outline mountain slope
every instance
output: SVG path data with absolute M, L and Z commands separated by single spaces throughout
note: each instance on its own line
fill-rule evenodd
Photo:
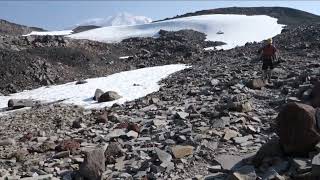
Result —
M 296 25 L 308 23 L 319 23 L 320 21 L 320 16 L 303 11 L 291 8 L 283 7 L 230 7 L 226 8 L 221 8 L 204 10 L 198 11 L 191 13 L 187 13 L 183 15 L 179 15 L 172 18 L 168 18 L 164 19 L 164 20 L 180 18 L 185 17 L 201 15 L 216 14 L 232 14 L 253 15 L 266 15 L 277 18 L 278 19 L 278 23 L 282 24 L 291 25 Z
M 0 19 L 0 35 L 20 35 L 27 34 L 33 31 L 45 31 L 44 29 L 35 27 L 30 27 L 13 23 L 10 22 L 5 20 Z

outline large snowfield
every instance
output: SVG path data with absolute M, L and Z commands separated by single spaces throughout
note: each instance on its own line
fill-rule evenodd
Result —
M 33 32 L 27 35 L 68 35 L 68 37 L 76 39 L 85 39 L 109 43 L 121 42 L 124 39 L 132 37 L 158 37 L 158 33 L 160 29 L 171 31 L 176 31 L 184 29 L 190 29 L 205 33 L 207 36 L 207 40 L 216 41 L 221 41 L 228 44 L 218 47 L 220 49 L 230 49 L 238 46 L 242 46 L 249 42 L 258 42 L 277 35 L 280 34 L 284 25 L 278 24 L 276 18 L 264 15 L 256 15 L 252 16 L 242 15 L 224 15 L 217 14 L 213 15 L 207 15 L 195 16 L 163 21 L 162 22 L 150 23 L 140 25 L 122 26 L 112 26 L 104 27 L 73 34 L 72 31 L 63 31 L 41 32 Z M 222 34 L 217 32 L 224 32 Z M 209 50 L 213 48 L 206 48 Z
M 68 37 L 79 39 L 86 39 L 103 42 L 119 42 L 124 39 L 132 37 L 157 37 L 160 29 L 171 31 L 177 31 L 183 29 L 192 29 L 207 34 L 207 40 L 216 41 L 221 41 L 227 43 L 219 48 L 230 49 L 238 46 L 242 46 L 248 42 L 261 41 L 268 38 L 273 37 L 280 33 L 283 27 L 283 25 L 277 23 L 277 19 L 264 15 L 247 16 L 245 15 L 203 15 L 201 16 L 195 16 L 170 20 L 159 22 L 140 25 L 128 26 L 114 26 L 99 28 L 91 30 L 70 35 Z M 224 32 L 222 34 L 217 32 Z
M 165 78 L 171 74 L 189 67 L 180 63 L 175 65 L 169 65 L 146 68 L 122 72 L 105 77 L 86 79 L 87 83 L 76 85 L 76 82 L 72 82 L 60 85 L 46 87 L 42 87 L 33 90 L 25 91 L 7 96 L 0 96 L 0 108 L 6 108 L 9 99 L 28 99 L 39 100 L 43 102 L 54 102 L 60 100 L 64 100 L 63 103 L 70 104 L 79 105 L 89 109 L 96 108 L 102 108 L 107 106 L 111 106 L 115 103 L 123 104 L 124 102 L 129 101 L 143 97 L 150 93 L 158 91 L 160 87 L 158 83 L 161 79 Z M 116 91 L 123 97 L 115 101 L 100 103 L 92 99 L 97 88 L 98 88 L 104 91 Z

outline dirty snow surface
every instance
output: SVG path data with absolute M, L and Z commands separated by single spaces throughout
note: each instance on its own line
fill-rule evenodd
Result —
M 227 43 L 219 48 L 230 49 L 238 46 L 242 46 L 249 42 L 260 41 L 274 36 L 280 33 L 283 27 L 283 25 L 277 23 L 277 19 L 264 15 L 247 16 L 245 15 L 217 15 L 208 15 L 196 16 L 181 18 L 159 22 L 140 25 L 126 26 L 116 26 L 104 27 L 86 31 L 70 35 L 68 37 L 79 39 L 86 39 L 103 42 L 119 42 L 126 38 L 135 37 L 157 37 L 160 29 L 171 31 L 176 31 L 184 29 L 192 29 L 207 34 L 207 40 L 216 41 L 221 41 Z
M 46 87 L 42 87 L 33 90 L 25 91 L 7 96 L 0 96 L 0 108 L 5 108 L 9 99 L 28 99 L 28 98 L 45 102 L 52 102 L 62 100 L 64 100 L 63 103 L 79 105 L 89 109 L 98 108 L 102 108 L 107 106 L 111 106 L 115 103 L 123 104 L 122 103 L 146 96 L 146 95 L 159 90 L 160 86 L 158 83 L 161 79 L 165 78 L 171 74 L 189 67 L 180 63 L 175 65 L 169 65 L 152 67 L 117 73 L 106 77 L 87 79 L 87 83 L 76 85 L 76 82 L 72 82 L 60 85 Z M 97 88 L 98 88 L 104 91 L 115 91 L 123 97 L 115 101 L 102 103 L 98 103 L 92 99 Z

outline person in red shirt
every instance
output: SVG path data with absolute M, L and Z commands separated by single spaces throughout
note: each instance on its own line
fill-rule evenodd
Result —
M 265 83 L 268 83 L 269 80 L 270 82 L 272 70 L 274 67 L 274 61 L 276 60 L 277 56 L 277 51 L 276 47 L 272 44 L 273 42 L 271 38 L 267 40 L 267 44 L 261 48 L 259 49 L 259 53 L 261 56 L 263 63 L 262 67 L 263 73 L 263 79 Z

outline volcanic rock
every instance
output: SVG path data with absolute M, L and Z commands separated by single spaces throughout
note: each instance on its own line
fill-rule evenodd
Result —
M 277 122 L 278 134 L 280 138 L 280 144 L 283 146 L 285 153 L 301 154 L 305 154 L 313 150 L 315 145 L 320 141 L 320 135 L 316 127 L 315 110 L 313 107 L 305 104 L 295 103 L 289 103 L 284 106 L 278 115 Z
M 123 96 L 120 96 L 117 92 L 111 91 L 107 91 L 98 98 L 98 102 L 107 102 L 116 100 L 121 98 Z
M 103 172 L 105 171 L 105 161 L 104 150 L 102 149 L 96 149 L 86 153 L 86 156 L 84 162 L 80 165 L 79 172 L 81 176 L 87 179 L 96 180 L 100 180 Z

